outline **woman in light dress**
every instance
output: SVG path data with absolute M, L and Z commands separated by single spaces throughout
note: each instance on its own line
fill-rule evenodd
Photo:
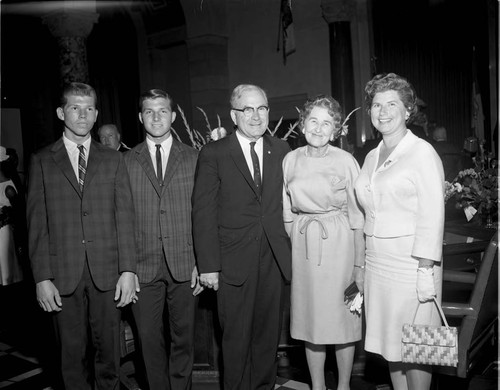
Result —
M 283 164 L 284 176 L 284 190 L 283 201 L 285 226 L 292 243 L 291 322 L 290 326 L 292 338 L 304 341 L 313 390 L 325 390 L 324 368 L 327 344 L 334 344 L 339 375 L 338 390 L 348 390 L 351 373 L 356 341 L 361 340 L 361 315 L 351 311 L 344 303 L 344 291 L 354 279 L 359 289 L 363 289 L 363 274 L 357 265 L 364 264 L 363 215 L 356 202 L 353 184 L 359 173 L 359 166 L 351 154 L 330 144 L 341 128 L 341 111 L 338 102 L 329 96 L 319 96 L 306 102 L 300 116 L 300 126 L 308 144 L 286 154 Z
M 441 321 L 433 300 L 434 295 L 440 300 L 442 281 L 441 260 L 444 223 L 444 175 L 441 160 L 431 145 L 413 134 L 405 125 L 417 109 L 415 91 L 407 80 L 393 73 L 376 75 L 365 87 L 365 102 L 373 125 L 382 135 L 382 141 L 367 156 L 355 185 L 357 197 L 365 212 L 366 264 L 364 269 L 366 329 L 365 350 L 380 355 L 388 361 L 392 384 L 395 390 L 428 390 L 431 382 L 431 366 L 403 364 L 401 354 L 402 324 L 412 322 L 419 302 L 421 303 L 415 323 L 439 325 Z

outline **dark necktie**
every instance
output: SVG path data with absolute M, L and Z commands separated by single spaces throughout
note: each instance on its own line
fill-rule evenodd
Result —
M 83 145 L 82 145 L 78 145 L 79 152 L 78 167 L 78 179 L 79 185 L 81 192 L 83 192 L 85 176 L 86 172 L 85 148 Z
M 253 165 L 254 175 L 254 182 L 257 188 L 259 193 L 261 193 L 261 187 L 262 183 L 261 178 L 260 167 L 259 160 L 257 154 L 254 149 L 256 142 L 250 142 L 251 154 L 252 161 Z
M 161 153 L 161 144 L 156 144 L 156 158 L 157 174 L 157 178 L 160 185 L 161 186 L 163 182 L 162 162 Z

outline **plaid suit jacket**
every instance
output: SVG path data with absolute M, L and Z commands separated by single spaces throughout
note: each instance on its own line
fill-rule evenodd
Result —
M 198 152 L 194 149 L 173 139 L 172 145 L 164 177 L 164 185 L 160 187 L 155 172 L 146 141 L 139 144 L 124 155 L 131 183 L 136 219 L 136 225 L 135 234 L 138 250 L 137 274 L 141 283 L 151 282 L 158 272 L 159 267 L 165 256 L 169 270 L 176 281 L 182 282 L 190 280 L 195 264 L 192 235 L 191 210 L 191 198 L 194 182 L 194 176 Z
M 85 262 L 87 258 L 93 280 L 97 287 L 104 291 L 114 289 L 120 273 L 126 271 L 135 272 L 136 262 L 136 250 L 133 235 L 133 206 L 129 180 L 121 153 L 112 150 L 96 142 L 91 142 L 83 194 L 80 191 L 76 177 L 62 139 L 32 155 L 29 176 L 27 204 L 27 216 L 29 231 L 29 251 L 35 282 L 51 279 L 61 294 L 65 295 L 73 292 L 81 278 Z

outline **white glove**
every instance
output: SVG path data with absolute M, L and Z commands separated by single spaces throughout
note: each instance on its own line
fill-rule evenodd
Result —
M 363 296 L 359 291 L 353 300 L 349 309 L 351 312 L 361 314 L 363 300 Z
M 434 284 L 433 272 L 433 268 L 426 268 L 420 267 L 417 271 L 417 282 L 416 287 L 418 300 L 423 303 L 432 300 L 436 294 Z

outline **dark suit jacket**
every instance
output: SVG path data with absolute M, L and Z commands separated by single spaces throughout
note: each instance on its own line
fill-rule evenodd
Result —
M 83 195 L 80 191 L 75 174 L 62 139 L 32 155 L 30 168 L 27 204 L 27 216 L 29 228 L 29 251 L 35 282 L 51 279 L 62 295 L 70 294 L 74 291 L 81 278 L 86 258 L 88 262 L 93 281 L 99 289 L 104 291 L 114 289 L 120 273 L 126 271 L 136 272 L 136 252 L 133 237 L 133 206 L 130 185 L 122 154 L 112 150 L 92 140 L 91 142 Z
M 263 170 L 262 197 L 259 198 L 254 182 L 235 133 L 227 137 L 204 146 L 199 156 L 193 198 L 193 226 L 195 249 L 200 273 L 216 272 L 220 271 L 223 280 L 227 283 L 238 285 L 245 281 L 251 268 L 258 266 L 260 246 L 255 244 L 259 242 L 263 231 L 267 238 L 284 278 L 290 281 L 291 269 L 290 242 L 284 228 L 282 204 L 282 192 L 283 186 L 282 163 L 283 158 L 290 149 L 287 143 L 266 134 L 263 138 Z
M 174 139 L 169 156 L 164 177 L 164 185 L 160 188 L 145 140 L 124 155 L 130 178 L 133 195 L 136 218 L 136 231 L 135 235 L 138 248 L 138 256 L 137 273 L 141 283 L 150 282 L 156 275 L 161 262 L 164 261 L 163 251 L 170 271 L 175 281 L 190 281 L 195 262 L 192 238 L 191 209 L 191 198 L 194 182 L 194 176 L 198 152 L 194 149 L 181 143 Z

